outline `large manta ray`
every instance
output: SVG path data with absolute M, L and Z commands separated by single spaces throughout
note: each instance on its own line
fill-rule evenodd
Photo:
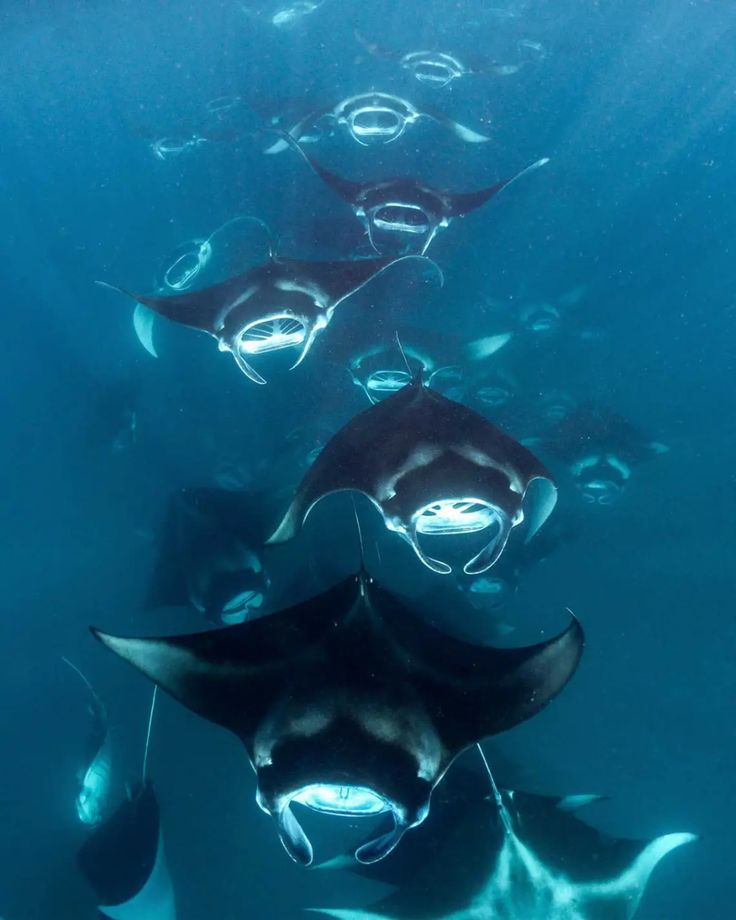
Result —
M 529 540 L 549 516 L 556 502 L 556 488 L 549 473 L 535 456 L 476 412 L 424 386 L 418 375 L 410 384 L 352 419 L 333 437 L 305 475 L 292 502 L 269 543 L 281 543 L 295 537 L 315 504 L 329 494 L 350 489 L 364 493 L 380 511 L 387 527 L 407 540 L 423 563 L 442 575 L 453 571 L 446 562 L 430 557 L 421 547 L 417 536 L 490 531 L 490 541 L 464 567 L 465 574 L 476 575 L 488 570 L 500 557 L 512 529 L 527 516 Z M 533 480 L 539 480 L 532 502 L 524 502 L 528 487 Z
M 576 811 L 599 797 L 589 795 L 552 797 L 511 790 L 501 790 L 498 801 L 474 771 L 458 768 L 435 796 L 431 816 L 403 846 L 377 867 L 361 867 L 343 857 L 327 863 L 325 867 L 344 867 L 395 887 L 395 891 L 367 910 L 320 908 L 320 912 L 342 920 L 520 920 L 627 920 L 634 916 L 652 871 L 668 852 L 695 839 L 690 833 L 670 833 L 649 842 L 609 837 L 580 820 Z
M 159 807 L 152 786 L 147 783 L 135 788 L 114 814 L 85 841 L 77 855 L 79 867 L 94 892 L 100 913 L 112 920 L 175 920 L 176 912 L 173 889 L 166 862 L 160 825 Z
M 462 140 L 471 143 L 486 143 L 490 138 L 454 121 L 441 113 L 425 111 L 420 111 L 405 99 L 385 93 L 371 92 L 345 98 L 334 106 L 312 112 L 296 123 L 287 132 L 295 141 L 308 142 L 316 140 L 324 133 L 336 127 L 344 127 L 358 144 L 365 146 L 391 143 L 403 135 L 407 127 L 415 124 L 422 119 L 430 119 L 446 127 Z M 282 137 L 264 151 L 270 155 L 288 149 L 288 144 Z M 309 128 L 318 128 L 317 133 L 309 133 Z M 324 124 L 325 131 L 318 130 Z
M 481 206 L 517 179 L 549 162 L 548 158 L 541 158 L 513 176 L 486 188 L 474 192 L 458 193 L 433 188 L 411 177 L 396 177 L 374 182 L 356 182 L 341 177 L 328 170 L 308 155 L 292 137 L 285 136 L 320 179 L 350 205 L 357 218 L 363 223 L 372 247 L 378 253 L 374 234 L 379 231 L 422 237 L 420 253 L 425 254 L 438 231 L 447 227 L 453 218 L 462 217 Z
M 577 667 L 583 648 L 583 631 L 575 619 L 561 635 L 534 646 L 510 649 L 474 646 L 449 636 L 417 618 L 362 570 L 320 595 L 270 616 L 210 632 L 166 638 L 120 638 L 93 630 L 94 636 L 193 712 L 232 731 L 243 741 L 257 777 L 257 803 L 274 818 L 282 844 L 293 859 L 306 866 L 312 862 L 313 849 L 290 807 L 294 800 L 323 812 L 354 816 L 391 812 L 393 828 L 362 846 L 354 856 L 369 864 L 383 858 L 396 846 L 406 830 L 421 823 L 429 813 L 430 796 L 457 755 L 480 739 L 504 731 L 536 715 L 561 691 Z
M 106 284 L 102 284 L 127 295 L 154 312 L 174 321 L 210 334 L 216 339 L 220 350 L 231 352 L 241 371 L 257 384 L 266 384 L 265 380 L 249 361 L 252 356 L 288 347 L 300 347 L 300 353 L 292 368 L 297 367 L 305 358 L 316 338 L 327 326 L 339 304 L 401 258 L 391 258 L 348 261 L 312 262 L 272 258 L 269 261 L 235 277 L 202 290 L 170 296 L 140 295 Z

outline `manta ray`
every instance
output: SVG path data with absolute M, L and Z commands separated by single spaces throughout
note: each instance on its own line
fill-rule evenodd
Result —
M 410 384 L 353 418 L 332 438 L 305 475 L 283 519 L 268 541 L 271 545 L 295 538 L 313 507 L 327 495 L 348 489 L 364 493 L 382 514 L 386 527 L 407 541 L 424 564 L 437 573 L 450 574 L 452 566 L 427 554 L 420 544 L 419 535 L 432 535 L 489 532 L 489 542 L 463 566 L 465 574 L 478 575 L 493 566 L 503 552 L 512 528 L 527 516 L 527 539 L 532 539 L 556 504 L 556 488 L 550 474 L 531 452 L 472 410 L 423 385 L 418 374 Z M 532 497 L 524 501 L 530 484 L 537 480 Z
M 302 865 L 312 864 L 313 849 L 291 806 L 296 802 L 330 814 L 354 817 L 384 813 L 392 815 L 392 828 L 359 847 L 354 856 L 363 863 L 376 863 L 395 848 L 406 831 L 426 819 L 431 795 L 458 754 L 482 738 L 504 731 L 536 715 L 560 692 L 575 671 L 583 650 L 583 631 L 575 618 L 560 635 L 530 647 L 505 649 L 472 645 L 451 637 L 419 619 L 362 570 L 311 599 L 262 618 L 204 633 L 160 638 L 123 638 L 92 630 L 97 639 L 193 712 L 235 733 L 244 744 L 257 778 L 257 803 L 275 822 L 280 840 L 290 857 Z
M 274 502 L 270 494 L 210 488 L 192 488 L 176 491 L 169 502 L 161 537 L 157 561 L 147 599 L 146 607 L 190 606 L 199 611 L 211 622 L 229 625 L 242 621 L 268 604 L 271 585 L 264 558 L 263 544 L 275 516 L 269 510 Z
M 446 229 L 454 218 L 464 216 L 480 207 L 516 180 L 548 163 L 548 158 L 540 159 L 516 174 L 478 191 L 461 193 L 431 187 L 412 177 L 395 177 L 373 182 L 357 182 L 340 177 L 327 169 L 307 154 L 294 139 L 287 135 L 285 136 L 319 178 L 350 205 L 356 217 L 363 223 L 371 245 L 376 252 L 380 251 L 376 245 L 375 234 L 379 231 L 418 237 L 423 241 L 419 252 L 424 255 L 440 229 Z
M 152 786 L 147 782 L 136 786 L 112 816 L 99 826 L 80 848 L 77 858 L 80 869 L 95 894 L 99 912 L 112 920 L 175 920 L 176 912 L 173 888 L 166 861 L 160 824 L 159 806 Z
M 392 51 L 368 39 L 357 28 L 354 32 L 356 40 L 373 56 L 395 61 L 403 69 L 407 71 L 422 85 L 440 89 L 446 87 L 459 78 L 470 75 L 489 74 L 502 77 L 516 74 L 525 66 L 535 60 L 529 55 L 533 49 L 538 57 L 544 56 L 542 46 L 533 42 L 519 42 L 517 60 L 505 62 L 495 61 L 472 62 L 464 61 L 456 54 L 446 51 L 420 50 L 404 53 Z
M 106 707 L 83 672 L 67 658 L 62 658 L 64 662 L 77 674 L 89 692 L 89 711 L 91 722 L 84 759 L 84 767 L 78 771 L 79 788 L 76 799 L 76 812 L 81 823 L 90 826 L 98 825 L 102 821 L 110 807 L 112 756 Z
M 287 133 L 298 142 L 313 142 L 325 133 L 336 128 L 344 128 L 356 142 L 364 146 L 387 144 L 398 140 L 408 128 L 423 119 L 435 121 L 450 130 L 460 139 L 468 143 L 487 143 L 490 138 L 459 123 L 436 111 L 421 111 L 408 101 L 400 97 L 380 92 L 369 92 L 345 98 L 333 106 L 311 112 L 291 127 Z M 263 152 L 274 154 L 288 149 L 288 142 L 281 137 Z
M 243 374 L 257 384 L 265 384 L 266 380 L 251 364 L 251 357 L 286 348 L 299 348 L 299 354 L 291 369 L 302 364 L 318 335 L 326 328 L 338 305 L 392 265 L 409 258 L 425 258 L 414 256 L 348 261 L 312 262 L 271 258 L 265 263 L 223 282 L 198 291 L 190 291 L 171 296 L 141 295 L 102 282 L 98 283 L 131 297 L 146 308 L 171 320 L 207 333 L 215 338 L 221 351 L 230 351 Z
M 378 866 L 363 867 L 342 856 L 323 865 L 327 868 L 346 868 L 395 887 L 393 892 L 366 910 L 320 908 L 319 912 L 343 920 L 513 920 L 628 920 L 634 917 L 652 871 L 669 852 L 695 839 L 692 833 L 670 833 L 650 841 L 615 838 L 596 830 L 578 817 L 579 810 L 600 798 L 594 795 L 543 796 L 513 789 L 489 790 L 475 771 L 457 768 L 437 793 L 429 819 L 401 848 Z
M 394 336 L 388 337 L 385 330 L 374 326 L 363 333 L 354 331 L 351 336 L 333 337 L 329 347 L 330 360 L 346 368 L 350 378 L 372 404 L 398 391 L 411 382 L 414 371 L 420 373 L 430 386 L 446 395 L 458 388 L 469 368 L 484 366 L 488 360 L 507 344 L 511 337 L 509 333 L 482 336 L 472 340 L 465 340 L 451 332 L 401 325 L 402 348 L 399 352 Z

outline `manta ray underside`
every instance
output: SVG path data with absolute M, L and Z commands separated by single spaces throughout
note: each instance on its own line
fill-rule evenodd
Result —
M 313 849 L 291 808 L 294 801 L 331 814 L 354 816 L 390 813 L 394 821 L 390 830 L 360 847 L 355 857 L 364 864 L 379 861 L 397 845 L 406 830 L 420 824 L 428 814 L 431 794 L 459 753 L 480 739 L 504 731 L 537 714 L 561 691 L 576 669 L 583 647 L 583 631 L 575 619 L 562 634 L 537 645 L 513 649 L 483 648 L 454 639 L 416 618 L 401 602 L 362 571 L 312 599 L 269 616 L 211 632 L 167 638 L 120 638 L 92 630 L 100 641 L 197 714 L 232 731 L 243 741 L 257 777 L 257 802 L 275 821 L 280 839 L 292 859 L 306 866 L 312 862 Z
M 556 502 L 556 488 L 550 474 L 531 452 L 472 410 L 424 386 L 418 376 L 412 383 L 353 418 L 334 436 L 305 475 L 292 502 L 269 543 L 281 543 L 295 537 L 315 504 L 329 494 L 347 490 L 363 492 L 379 510 L 388 529 L 397 533 L 409 543 L 423 563 L 440 574 L 448 574 L 453 570 L 445 561 L 430 557 L 420 544 L 419 535 L 431 536 L 487 532 L 490 538 L 483 548 L 463 566 L 466 574 L 477 575 L 489 569 L 501 556 L 512 528 L 527 517 L 527 539 L 531 538 L 547 519 Z M 534 495 L 525 501 L 527 490 L 535 480 Z
M 219 350 L 231 352 L 240 370 L 255 383 L 265 384 L 266 380 L 252 365 L 252 357 L 285 348 L 299 348 L 299 354 L 291 369 L 302 363 L 317 337 L 328 325 L 337 306 L 390 266 L 411 256 L 406 257 L 345 261 L 311 262 L 272 258 L 267 262 L 231 279 L 204 289 L 171 296 L 140 295 L 101 283 L 129 296 L 150 310 L 178 323 L 207 333 L 217 339 Z
M 473 920 L 480 917 L 496 920 L 629 920 L 634 916 L 651 874 L 661 859 L 674 849 L 695 839 L 691 833 L 670 833 L 649 842 L 610 837 L 582 821 L 576 812 L 599 797 L 590 795 L 551 797 L 504 789 L 497 801 L 483 777 L 471 770 L 456 768 L 436 793 L 430 818 L 401 848 L 377 866 L 363 867 L 342 856 L 323 865 L 327 868 L 346 868 L 396 888 L 393 892 L 366 910 L 320 908 L 320 912 L 342 920 Z

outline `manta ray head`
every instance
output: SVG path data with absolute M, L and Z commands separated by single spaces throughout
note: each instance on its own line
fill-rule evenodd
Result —
M 379 738 L 351 719 L 322 720 L 314 714 L 311 726 L 301 724 L 298 731 L 276 743 L 265 757 L 256 744 L 255 760 L 258 782 L 257 802 L 260 807 L 274 818 L 281 843 L 293 860 L 303 865 L 310 865 L 313 858 L 312 846 L 291 806 L 298 804 L 327 815 L 356 818 L 386 813 L 393 816 L 394 826 L 391 831 L 365 843 L 355 852 L 355 859 L 364 864 L 380 861 L 397 846 L 406 830 L 422 822 L 428 814 L 431 791 L 437 780 L 438 769 L 435 763 L 427 770 L 420 757 L 397 738 Z
M 454 498 L 435 500 L 418 509 L 412 517 L 407 533 L 409 541 L 417 555 L 426 566 L 439 574 L 451 574 L 452 568 L 448 563 L 430 556 L 424 551 L 420 542 L 420 535 L 431 537 L 468 534 L 484 532 L 489 538 L 481 550 L 464 564 L 463 571 L 469 575 L 479 575 L 491 568 L 500 557 L 505 547 L 512 528 L 523 520 L 523 514 L 520 510 L 513 518 L 503 508 L 484 499 L 470 497 Z
M 306 357 L 317 337 L 328 325 L 332 312 L 325 296 L 316 286 L 289 284 L 281 282 L 266 290 L 252 288 L 238 299 L 223 318 L 218 340 L 220 351 L 230 351 L 242 372 L 257 384 L 266 384 L 266 380 L 253 365 L 253 358 L 286 349 L 300 349 L 291 369 L 297 367 Z M 252 309 L 257 298 L 264 300 L 263 311 Z

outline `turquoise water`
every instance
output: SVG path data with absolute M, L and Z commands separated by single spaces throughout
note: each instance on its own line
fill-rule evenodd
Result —
M 405 373 L 395 334 L 425 383 L 481 413 L 538 456 L 558 483 L 558 505 L 526 550 L 516 527 L 487 584 L 431 573 L 367 500 L 358 498 L 368 569 L 441 631 L 477 644 L 528 645 L 562 630 L 572 609 L 585 628 L 586 647 L 578 672 L 550 709 L 485 745 L 501 786 L 552 795 L 600 793 L 585 819 L 612 835 L 645 840 L 690 831 L 702 839 L 667 857 L 654 873 L 636 917 L 664 920 L 732 916 L 732 567 L 734 487 L 733 193 L 733 17 L 727 6 L 712 2 L 622 3 L 360 3 L 332 0 L 292 18 L 276 5 L 98 2 L 8 4 L 0 13 L 0 199 L 3 208 L 4 442 L 3 792 L 0 843 L 0 914 L 7 919 L 95 917 L 96 902 L 75 860 L 90 832 L 74 808 L 93 733 L 86 686 L 61 661 L 65 655 L 86 674 L 106 712 L 113 808 L 140 774 L 151 686 L 92 641 L 88 624 L 125 635 L 181 634 L 211 628 L 218 615 L 192 587 L 194 566 L 249 526 L 258 553 L 321 447 L 368 405 L 366 369 Z M 303 869 L 285 855 L 268 816 L 255 807 L 255 782 L 239 742 L 161 695 L 153 727 L 147 768 L 156 788 L 178 918 L 298 917 L 309 907 L 366 908 L 388 890 L 364 875 Z M 249 357 L 269 383 L 259 387 L 209 337 L 143 311 L 134 330 L 134 302 L 93 282 L 166 295 L 205 289 L 268 259 L 269 241 L 279 259 L 356 260 L 421 251 L 428 237 L 378 226 L 372 247 L 361 221 L 292 148 L 266 153 L 282 137 L 272 129 L 291 131 L 314 162 L 353 182 L 405 176 L 460 193 L 487 188 L 546 157 L 550 160 L 436 234 L 425 252 L 439 268 L 411 259 L 391 267 L 340 305 L 297 368 L 297 347 Z M 248 584 L 252 618 L 313 595 L 355 571 L 359 551 L 351 503 L 338 495 L 317 506 L 296 541 L 271 553 L 267 576 Z M 375 131 L 394 127 L 393 115 L 368 116 L 357 138 L 326 115 L 344 99 L 378 91 L 408 101 L 423 117 L 388 144 Z M 321 860 L 356 846 L 370 821 L 308 814 L 303 820 Z M 416 74 L 402 55 L 426 50 L 451 53 L 470 70 L 439 87 L 437 62 Z M 214 521 L 190 509 L 198 489 L 219 489 Z M 481 547 L 471 533 L 452 560 L 464 562 Z M 153 600 L 162 583 L 174 579 L 182 598 Z M 452 850 L 453 865 L 471 864 L 475 848 Z M 472 752 L 461 765 L 478 771 Z

